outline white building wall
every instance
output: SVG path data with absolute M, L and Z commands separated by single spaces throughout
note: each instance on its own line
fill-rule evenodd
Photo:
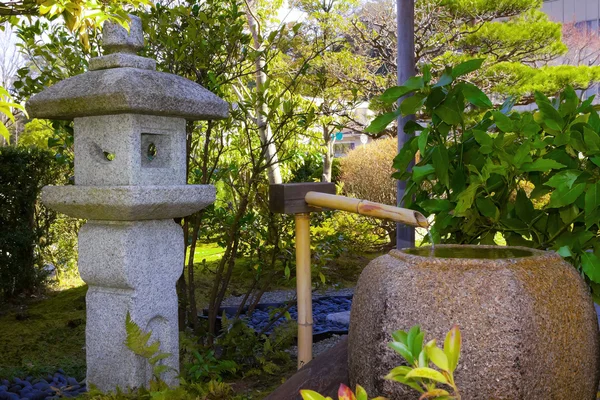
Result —
M 600 19 L 600 0 L 546 0 L 543 4 L 542 10 L 548 14 L 552 20 L 568 23 L 573 22 L 596 21 L 596 27 L 598 19 Z

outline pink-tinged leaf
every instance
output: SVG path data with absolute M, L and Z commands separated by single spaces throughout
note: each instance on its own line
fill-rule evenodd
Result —
M 444 352 L 448 359 L 448 366 L 451 373 L 456 369 L 460 357 L 461 347 L 461 333 L 459 327 L 455 324 L 448 333 L 444 342 Z
M 341 400 L 356 400 L 356 398 L 354 394 L 351 390 L 350 388 L 343 384 L 341 384 L 338 391 L 338 399 Z

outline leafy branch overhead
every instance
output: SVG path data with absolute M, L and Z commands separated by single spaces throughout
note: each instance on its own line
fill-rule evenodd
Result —
M 412 78 L 403 86 L 388 89 L 381 99 L 391 104 L 404 94 L 411 93 L 396 111 L 378 116 L 368 129 L 373 133 L 383 129 L 398 115 L 417 114 L 427 123 L 409 122 L 404 129 L 412 136 L 394 160 L 395 178 L 408 181 L 404 200 L 409 207 L 435 217 L 432 232 L 435 243 L 509 244 L 557 251 L 584 273 L 596 296 L 600 293 L 600 243 L 597 239 L 600 222 L 599 180 L 600 176 L 600 117 L 592 105 L 593 97 L 581 102 L 573 88 L 568 87 L 555 98 L 549 98 L 540 92 L 535 92 L 536 110 L 532 112 L 511 111 L 515 100 L 511 99 L 496 108 L 481 90 L 463 79 L 466 73 L 472 72 L 480 65 L 480 61 L 472 60 L 447 69 L 435 83 L 425 67 L 423 77 Z M 420 159 L 411 170 L 409 165 L 418 153 Z

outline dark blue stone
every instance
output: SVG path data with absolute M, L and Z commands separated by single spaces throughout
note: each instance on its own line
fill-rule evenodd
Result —
M 18 393 L 21 389 L 22 391 L 22 386 L 18 385 L 13 385 L 9 388 L 9 392 Z

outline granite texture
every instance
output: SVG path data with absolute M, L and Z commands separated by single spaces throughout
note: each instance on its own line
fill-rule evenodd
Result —
M 125 322 L 127 313 L 145 331 L 152 331 L 152 341 L 160 340 L 161 352 L 172 354 L 163 363 L 173 369 L 162 376 L 170 386 L 177 384 L 176 376 L 179 365 L 177 299 L 175 284 L 182 271 L 184 260 L 183 233 L 182 228 L 172 220 L 124 222 L 108 222 L 90 221 L 81 228 L 79 235 L 79 268 L 82 279 L 90 286 L 87 295 L 86 353 L 87 361 L 87 382 L 104 391 L 110 391 L 116 388 L 134 388 L 148 383 L 152 376 L 148 361 L 131 352 L 123 343 L 126 337 Z
M 349 336 L 349 367 L 351 383 L 364 385 L 370 395 L 386 395 L 392 400 L 415 399 L 418 393 L 398 383 L 384 380 L 383 376 L 402 362 L 402 358 L 386 346 L 393 330 L 407 330 L 418 323 L 427 334 L 426 341 L 436 338 L 442 344 L 446 332 L 456 323 L 462 330 L 463 352 L 455 377 L 463 398 L 471 400 L 520 399 L 592 400 L 596 398 L 599 375 L 599 356 L 598 325 L 594 308 L 587 286 L 572 266 L 553 253 L 534 251 L 534 256 L 514 259 L 447 259 L 421 257 L 395 250 L 374 260 L 362 272 L 354 295 Z M 487 246 L 473 246 L 480 250 Z
M 124 28 L 120 25 L 111 21 L 106 22 L 103 26 L 102 35 L 102 45 L 105 54 L 119 53 L 129 53 L 134 54 L 143 48 L 144 44 L 143 32 L 141 19 L 137 16 L 129 15 L 129 31 Z
M 122 221 L 170 219 L 189 215 L 213 203 L 215 199 L 215 187 L 211 185 L 151 186 L 119 186 L 107 187 L 74 185 L 76 186 L 45 186 L 42 191 L 42 202 L 50 208 L 73 217 L 85 219 Z
M 75 154 L 75 184 L 80 185 L 100 186 L 119 185 L 186 185 L 186 142 L 185 119 L 145 115 L 125 114 L 93 117 L 75 118 L 74 122 Z M 149 144 L 154 144 L 156 154 L 152 157 L 149 153 Z M 108 154 L 112 155 L 109 159 Z
M 228 117 L 228 104 L 212 93 L 201 86 L 185 78 L 170 74 L 144 69 L 125 67 L 92 71 L 66 79 L 31 97 L 25 106 L 31 118 L 43 118 L 63 120 L 71 120 L 76 117 L 130 113 L 179 117 L 191 120 L 221 119 Z
M 155 60 L 135 55 L 136 54 L 118 53 L 92 58 L 89 63 L 89 71 L 113 68 L 127 67 L 151 70 L 156 70 L 156 62 Z

